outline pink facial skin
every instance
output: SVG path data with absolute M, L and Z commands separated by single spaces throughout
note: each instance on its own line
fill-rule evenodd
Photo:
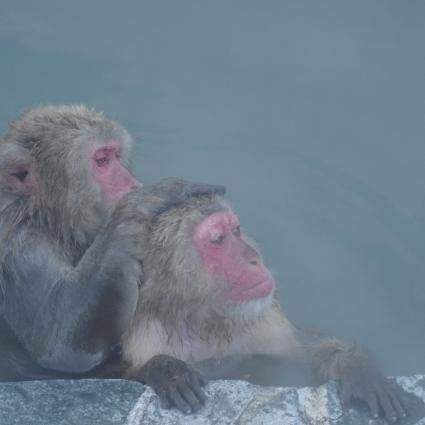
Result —
M 113 140 L 109 141 L 105 141 L 104 145 L 91 152 L 90 157 L 90 164 L 95 181 L 99 184 L 107 200 L 112 203 L 116 202 L 120 199 L 133 188 L 141 185 L 141 183 L 131 175 L 129 171 L 121 164 L 121 145 L 118 141 Z
M 270 273 L 264 265 L 258 253 L 242 239 L 238 217 L 232 211 L 220 211 L 209 216 L 198 224 L 194 233 L 193 242 L 202 260 L 207 272 L 214 277 L 224 278 L 228 285 L 224 294 L 225 299 L 234 302 L 242 302 L 265 297 L 273 290 L 274 283 Z

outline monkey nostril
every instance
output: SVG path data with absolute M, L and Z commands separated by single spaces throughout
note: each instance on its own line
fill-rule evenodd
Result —
M 252 265 L 257 266 L 259 264 L 257 260 L 251 260 L 250 263 Z

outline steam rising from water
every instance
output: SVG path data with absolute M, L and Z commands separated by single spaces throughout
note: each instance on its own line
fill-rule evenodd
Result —
M 375 1 L 340 2 L 288 1 L 145 2 L 117 3 L 72 1 L 64 4 L 49 0 L 39 3 L 18 1 L 0 6 L 0 45 L 2 50 L 0 124 L 2 129 L 21 109 L 40 103 L 85 102 L 122 121 L 138 141 L 134 164 L 137 176 L 147 182 L 171 175 L 227 185 L 229 197 L 248 232 L 256 238 L 278 282 L 278 294 L 290 319 L 363 342 L 376 354 L 387 374 L 408 374 L 424 372 L 425 346 L 425 138 L 425 57 L 423 53 L 425 3 L 419 2 Z

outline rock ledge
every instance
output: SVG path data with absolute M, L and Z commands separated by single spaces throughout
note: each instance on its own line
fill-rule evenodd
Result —
M 365 409 L 351 409 L 344 411 L 337 396 L 336 385 L 332 383 L 315 388 L 301 388 L 259 387 L 243 381 L 216 381 L 209 384 L 206 390 L 209 399 L 206 405 L 198 414 L 186 416 L 174 410 L 164 410 L 159 407 L 158 399 L 151 389 L 135 382 L 119 380 L 58 380 L 9 383 L 0 384 L 0 424 L 5 425 L 50 425 L 67 425 L 72 424 L 81 425 L 114 424 L 137 425 L 142 424 L 157 425 L 231 425 L 273 425 L 277 424 L 294 425 L 351 425 L 374 425 L 386 423 L 382 419 L 372 420 Z M 411 414 L 403 423 L 407 425 L 425 425 L 425 375 L 417 375 L 409 377 L 399 377 L 394 380 L 411 395 L 408 398 Z

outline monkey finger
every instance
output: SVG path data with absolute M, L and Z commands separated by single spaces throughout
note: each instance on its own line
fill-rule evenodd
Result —
M 398 418 L 402 418 L 407 416 L 405 407 L 403 403 L 398 394 L 398 392 L 396 389 L 395 390 L 391 384 L 389 384 L 386 392 L 390 398 L 393 405 L 397 413 Z
M 379 417 L 379 407 L 378 403 L 377 398 L 374 392 L 370 391 L 369 391 L 365 400 L 370 410 L 372 417 L 376 419 L 377 418 Z
M 388 422 L 396 422 L 398 418 L 397 414 L 391 402 L 391 400 L 389 396 L 384 392 L 386 391 L 379 391 L 378 394 L 379 404 L 381 408 L 384 413 L 384 415 Z
M 194 369 L 193 368 L 194 375 L 197 380 L 201 386 L 205 386 L 208 382 L 208 381 L 198 370 Z
M 225 192 L 225 187 L 220 185 L 215 185 L 200 183 L 193 183 L 191 184 L 187 184 L 183 191 L 183 195 L 188 198 L 193 197 L 205 195 L 215 194 L 217 195 L 224 196 Z
M 191 406 L 186 402 L 180 394 L 177 388 L 170 388 L 168 392 L 168 398 L 174 407 L 175 407 L 182 412 L 186 414 L 188 414 L 192 412 Z
M 158 391 L 157 394 L 160 400 L 161 407 L 165 409 L 170 409 L 171 407 L 171 405 L 169 399 L 168 399 L 166 390 L 163 389 L 163 390 Z
M 201 403 L 196 396 L 191 388 L 184 384 L 180 386 L 179 385 L 178 389 L 181 395 L 186 402 L 190 405 L 192 413 L 202 408 L 202 404 Z
M 190 380 L 191 386 L 192 391 L 194 392 L 198 399 L 202 404 L 204 404 L 207 398 L 202 388 L 201 387 L 203 381 L 199 379 L 199 376 L 191 376 Z
M 346 408 L 348 404 L 349 404 L 353 397 L 352 388 L 351 390 L 351 385 L 350 385 L 346 383 L 341 383 L 340 386 L 340 394 L 341 402 L 344 408 Z

